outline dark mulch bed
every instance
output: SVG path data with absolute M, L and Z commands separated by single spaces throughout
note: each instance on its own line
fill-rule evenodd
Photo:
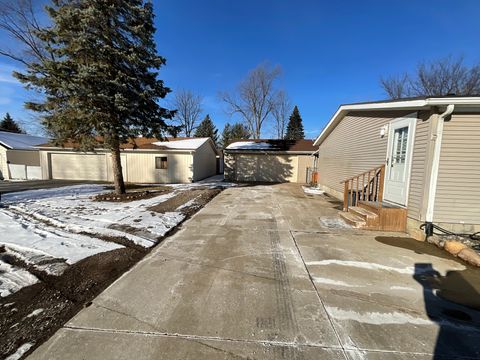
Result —
M 99 194 L 90 198 L 94 201 L 124 202 L 126 202 L 150 198 L 168 193 L 172 191 L 172 188 L 167 186 L 153 186 L 149 187 L 143 186 L 133 186 L 129 185 L 131 186 L 127 186 L 127 192 L 124 194 L 116 194 L 115 192 L 111 192 Z M 108 190 L 112 187 L 107 187 Z

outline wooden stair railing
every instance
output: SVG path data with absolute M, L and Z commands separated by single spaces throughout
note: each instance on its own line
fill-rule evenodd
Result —
M 381 203 L 383 199 L 383 191 L 385 171 L 385 165 L 380 166 L 343 181 L 344 185 L 344 197 L 343 210 L 348 211 L 349 206 L 355 206 L 358 201 L 373 201 Z

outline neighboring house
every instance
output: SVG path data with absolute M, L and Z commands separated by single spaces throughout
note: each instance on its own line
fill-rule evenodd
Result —
M 35 146 L 46 142 L 48 139 L 41 137 L 15 133 L 0 131 L 0 180 L 14 180 L 41 179 L 40 161 L 38 149 Z
M 217 157 L 218 153 L 213 142 L 210 138 L 172 138 L 161 141 L 150 138 L 138 138 L 121 145 L 121 159 L 124 181 L 132 183 L 187 183 L 197 181 L 216 174 L 217 170 Z M 102 147 L 100 141 L 94 152 L 80 152 L 75 150 L 75 144 L 67 143 L 62 147 L 57 147 L 47 144 L 40 146 L 40 156 L 43 179 L 91 180 L 98 181 L 113 181 L 111 153 Z
M 242 182 L 284 182 L 307 183 L 307 168 L 312 166 L 313 159 L 312 154 L 315 150 L 312 140 L 299 140 L 295 141 L 283 140 L 240 140 L 232 143 L 225 148 L 224 153 L 224 160 L 225 166 L 224 171 L 226 180 Z
M 388 101 L 341 105 L 314 143 L 318 150 L 318 160 L 316 165 L 319 175 L 319 185 L 329 193 L 344 201 L 344 209 L 350 213 L 344 216 L 349 222 L 360 227 L 401 230 L 407 229 L 416 238 L 425 238 L 419 227 L 424 223 L 430 232 L 432 223 L 453 231 L 469 233 L 480 230 L 480 97 L 427 97 Z M 385 215 L 390 210 L 394 216 L 390 218 Z M 347 188 L 342 182 L 349 179 Z M 380 221 L 372 215 L 380 215 Z

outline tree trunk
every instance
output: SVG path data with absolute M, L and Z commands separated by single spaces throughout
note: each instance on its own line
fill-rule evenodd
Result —
M 122 171 L 122 169 L 120 151 L 119 145 L 116 145 L 112 151 L 112 160 L 113 176 L 115 191 L 115 193 L 119 195 L 125 193 L 125 186 Z

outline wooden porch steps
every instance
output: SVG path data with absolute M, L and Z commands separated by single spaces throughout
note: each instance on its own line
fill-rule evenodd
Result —
M 349 207 L 347 212 L 344 211 L 339 214 L 343 219 L 347 223 L 355 228 L 362 228 L 370 230 L 395 231 L 402 232 L 406 230 L 406 222 L 407 216 L 406 209 L 389 205 L 384 206 L 380 203 L 365 202 L 359 201 L 358 206 Z
M 355 228 L 362 228 L 366 226 L 366 221 L 361 217 L 352 213 L 353 212 L 339 212 L 340 217 L 348 224 Z
M 341 182 L 344 184 L 344 194 L 343 211 L 339 214 L 347 223 L 357 228 L 363 228 L 371 230 L 393 231 L 406 232 L 407 212 L 405 208 L 384 202 L 383 199 L 385 172 L 385 164 L 375 168 Z

